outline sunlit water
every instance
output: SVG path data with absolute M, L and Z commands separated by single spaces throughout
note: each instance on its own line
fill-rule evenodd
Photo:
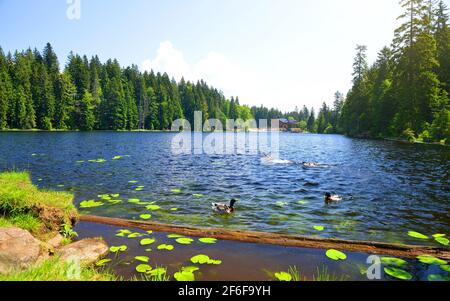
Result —
M 264 164 L 260 155 L 176 155 L 171 152 L 172 133 L 129 133 L 95 132 L 91 133 L 0 133 L 0 170 L 30 170 L 34 184 L 42 188 L 74 191 L 76 204 L 84 200 L 98 199 L 99 194 L 118 193 L 123 203 L 80 210 L 84 213 L 133 219 L 139 219 L 139 214 L 150 213 L 144 206 L 126 202 L 130 198 L 138 198 L 142 201 L 154 201 L 162 210 L 150 212 L 154 221 L 201 226 L 231 228 L 338 238 L 439 245 L 432 240 L 421 241 L 407 236 L 407 231 L 416 231 L 424 234 L 447 233 L 450 228 L 450 148 L 441 146 L 413 145 L 387 141 L 355 140 L 341 136 L 319 135 L 280 134 L 281 159 L 290 160 L 295 164 Z M 211 202 L 228 201 L 232 198 L 239 199 L 236 213 L 226 217 L 214 214 L 210 208 Z M 344 198 L 342 202 L 331 205 L 324 204 L 324 192 L 336 192 Z M 318 162 L 327 165 L 319 168 L 306 168 L 301 165 L 303 161 Z M 105 163 L 89 163 L 88 160 L 104 158 Z M 324 232 L 317 232 L 312 226 L 325 226 Z M 141 185 L 146 187 L 139 192 L 134 189 Z M 111 158 L 119 155 L 124 156 L 116 161 Z

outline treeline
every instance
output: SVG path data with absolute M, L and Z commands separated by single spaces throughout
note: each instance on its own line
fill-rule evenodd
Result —
M 241 105 L 238 97 L 227 100 L 221 92 L 202 81 L 195 83 L 187 82 L 183 79 L 178 83 L 166 74 L 147 72 L 141 73 L 136 66 L 121 68 L 117 60 L 109 60 L 103 65 L 97 56 L 89 58 L 71 53 L 63 72 L 61 72 L 58 59 L 51 45 L 47 44 L 41 54 L 38 50 L 29 50 L 6 54 L 0 48 L 0 129 L 38 129 L 49 130 L 53 129 L 70 130 L 133 130 L 137 129 L 158 130 L 170 129 L 173 120 L 185 118 L 193 124 L 194 111 L 202 111 L 204 120 L 211 118 L 220 119 L 225 124 L 225 119 L 251 119 L 253 116 L 250 107 Z
M 405 21 L 395 32 L 395 38 L 391 47 L 386 47 L 381 50 L 375 63 L 369 67 L 367 62 L 365 46 L 358 46 L 354 65 L 353 86 L 347 96 L 338 124 L 338 131 L 352 136 L 371 137 L 404 137 L 410 140 L 435 141 L 445 140 L 450 143 L 450 104 L 449 100 L 450 86 L 450 42 L 449 17 L 445 4 L 441 0 L 438 4 L 433 0 L 402 0 L 400 3 L 404 9 L 404 13 L 398 18 Z

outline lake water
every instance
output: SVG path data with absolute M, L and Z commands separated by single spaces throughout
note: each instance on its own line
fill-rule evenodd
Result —
M 416 231 L 428 235 L 447 233 L 450 228 L 450 148 L 441 146 L 415 145 L 386 141 L 357 140 L 335 135 L 306 135 L 283 133 L 279 137 L 281 159 L 292 160 L 294 164 L 265 164 L 259 155 L 176 155 L 171 152 L 172 133 L 122 133 L 104 132 L 82 133 L 6 133 L 0 133 L 0 170 L 26 170 L 31 171 L 33 182 L 41 188 L 73 191 L 77 205 L 84 200 L 99 199 L 99 194 L 121 194 L 116 198 L 124 202 L 112 205 L 107 202 L 102 207 L 82 209 L 81 213 L 135 219 L 144 213 L 152 213 L 152 220 L 170 223 L 296 234 L 390 242 L 415 243 L 439 246 L 433 240 L 421 241 L 407 236 L 407 231 Z M 230 216 L 221 216 L 211 212 L 211 202 L 228 201 L 232 198 L 239 199 L 236 213 Z M 330 205 L 324 204 L 324 192 L 336 192 L 344 198 L 342 202 Z M 162 209 L 149 212 L 144 206 L 127 202 L 131 198 L 137 198 L 144 202 L 154 202 Z M 316 168 L 304 168 L 302 161 L 320 162 L 326 166 Z M 319 233 L 312 226 L 324 226 L 325 230 Z M 88 160 L 105 159 L 103 163 L 89 163 Z M 116 156 L 123 156 L 115 161 L 111 159 Z M 135 189 L 145 185 L 141 191 Z

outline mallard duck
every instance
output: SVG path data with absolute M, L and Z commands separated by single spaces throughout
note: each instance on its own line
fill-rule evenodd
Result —
M 212 207 L 213 211 L 214 211 L 221 214 L 230 214 L 234 212 L 235 211 L 234 204 L 238 201 L 234 199 L 232 199 L 229 205 L 227 205 L 224 203 L 212 203 Z
M 341 197 L 337 195 L 333 195 L 329 193 L 326 193 L 325 196 L 325 202 L 328 203 L 338 202 L 342 201 L 342 197 Z

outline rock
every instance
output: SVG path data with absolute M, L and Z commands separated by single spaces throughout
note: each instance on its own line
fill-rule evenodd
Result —
M 61 234 L 58 233 L 56 236 L 51 239 L 47 241 L 47 244 L 54 248 L 57 248 L 61 246 L 64 238 Z
M 96 262 L 108 254 L 109 250 L 108 246 L 105 241 L 98 239 L 84 239 L 79 241 L 62 247 L 57 250 L 57 255 L 59 255 L 62 260 L 70 260 L 73 258 L 80 261 L 81 265 L 90 265 Z
M 17 228 L 0 228 L 0 274 L 4 274 L 19 270 L 23 270 L 34 264 L 38 260 L 40 253 L 40 241 L 34 238 L 28 231 Z

